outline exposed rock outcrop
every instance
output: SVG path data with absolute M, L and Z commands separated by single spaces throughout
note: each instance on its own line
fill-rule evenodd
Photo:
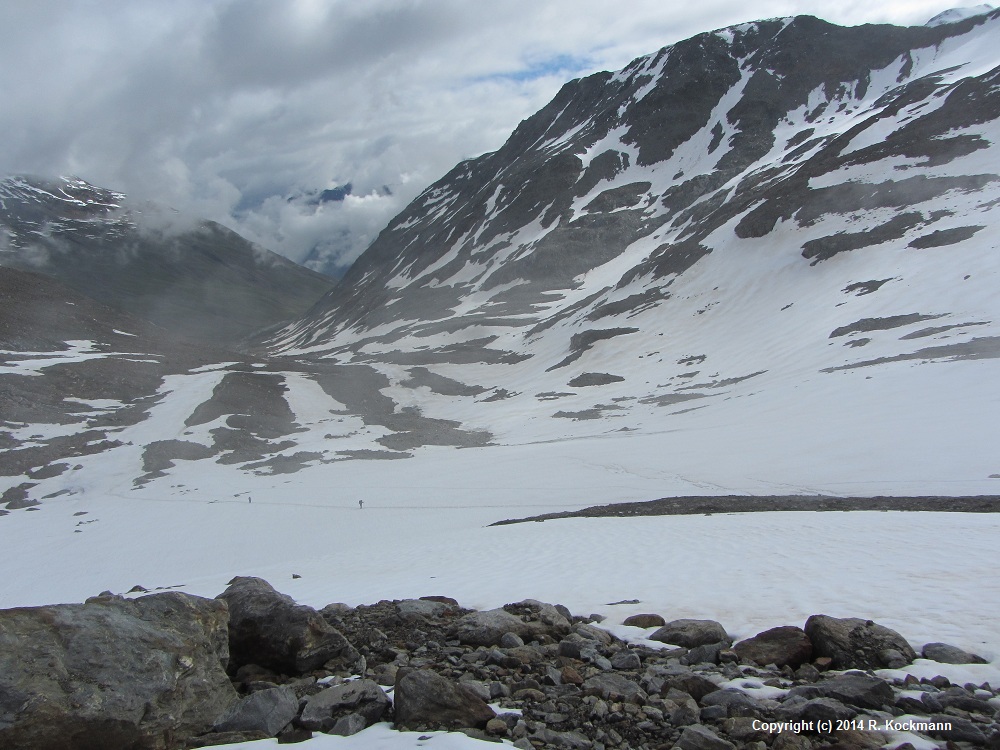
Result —
M 39 750 L 69 750 L 77 748 L 173 748 L 184 737 L 209 731 L 220 714 L 239 699 L 225 672 L 228 659 L 227 608 L 223 602 L 172 592 L 155 594 L 132 601 L 110 595 L 90 599 L 87 603 L 0 610 L 0 747 Z
M 234 673 L 240 667 L 247 664 L 257 664 L 285 674 L 303 674 L 332 662 L 335 670 L 353 674 L 364 669 L 358 651 L 313 608 L 295 603 L 291 597 L 277 592 L 263 579 L 248 577 L 236 577 L 218 598 L 228 604 L 230 613 L 229 644 L 231 657 L 230 672 Z

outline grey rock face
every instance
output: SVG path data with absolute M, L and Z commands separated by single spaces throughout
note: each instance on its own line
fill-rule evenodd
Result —
M 179 739 L 210 731 L 214 721 L 238 699 L 224 669 L 229 657 L 226 638 L 227 611 L 224 603 L 172 592 L 130 600 L 113 597 L 99 597 L 84 603 L 0 611 L 0 747 L 54 750 L 65 748 L 171 748 Z
M 686 648 L 693 648 L 704 645 L 715 644 L 720 642 L 731 643 L 722 625 L 714 620 L 680 619 L 669 622 L 649 636 L 650 639 Z
M 340 734 L 358 724 L 356 719 L 344 720 L 349 716 L 359 716 L 365 722 L 361 728 L 368 726 L 382 719 L 390 704 L 389 698 L 378 684 L 371 680 L 363 679 L 345 683 L 322 691 L 308 698 L 303 709 L 299 722 L 304 728 Z M 340 731 L 334 731 L 342 721 Z
M 272 737 L 276 735 L 298 715 L 299 701 L 293 690 L 287 687 L 278 687 L 254 692 L 237 702 L 217 720 L 213 728 L 217 732 L 260 730 Z
M 291 597 L 277 592 L 263 579 L 238 576 L 218 598 L 229 605 L 230 618 L 229 641 L 232 659 L 231 672 L 245 664 L 254 663 L 285 674 L 301 674 L 318 668 L 331 661 L 336 661 L 339 669 L 349 674 L 362 671 L 360 655 L 339 631 L 333 627 L 313 608 L 295 603 Z
M 929 643 L 924 646 L 922 650 L 922 657 L 928 659 L 942 663 L 957 664 L 978 664 L 987 663 L 983 657 L 967 652 L 957 647 L 942 643 Z
M 397 681 L 394 693 L 394 706 L 396 725 L 403 728 L 422 726 L 440 728 L 485 728 L 487 722 L 497 715 L 472 689 L 459 683 L 454 683 L 429 670 L 404 670 Z
M 803 629 L 792 626 L 782 626 L 765 631 L 734 645 L 733 649 L 741 658 L 763 666 L 774 664 L 779 667 L 788 666 L 794 669 L 811 660 L 813 651 L 812 643 Z
M 916 657 L 915 651 L 899 633 L 870 621 L 854 618 L 835 618 L 824 615 L 813 615 L 807 620 L 804 630 L 812 643 L 815 656 L 828 657 L 832 660 L 832 666 L 837 669 L 877 669 L 891 666 L 896 667 L 911 663 Z

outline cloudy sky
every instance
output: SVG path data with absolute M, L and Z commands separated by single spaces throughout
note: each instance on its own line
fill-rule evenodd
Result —
M 919 24 L 952 5 L 948 0 L 823 0 L 499 0 L 490 4 L 477 0 L 5 0 L 0 7 L 0 173 L 72 174 L 139 199 L 161 201 L 186 214 L 212 218 L 297 261 L 344 268 L 406 203 L 460 160 L 498 148 L 518 122 L 540 108 L 566 80 L 600 70 L 620 69 L 632 59 L 697 33 L 748 20 L 806 13 L 844 24 L 872 22 Z M 315 193 L 350 183 L 352 192 L 342 201 L 316 204 Z

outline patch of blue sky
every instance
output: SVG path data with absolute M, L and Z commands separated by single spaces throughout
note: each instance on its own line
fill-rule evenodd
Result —
M 519 83 L 528 82 L 551 76 L 559 76 L 565 78 L 570 78 L 582 74 L 592 72 L 593 61 L 590 57 L 563 54 L 536 61 L 527 63 L 525 67 L 517 70 L 493 73 L 472 78 L 469 82 L 509 81 Z

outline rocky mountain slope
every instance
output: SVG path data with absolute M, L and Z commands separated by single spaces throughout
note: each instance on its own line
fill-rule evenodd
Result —
M 45 274 L 83 294 L 185 336 L 229 345 L 261 328 L 297 317 L 332 286 L 333 281 L 251 244 L 237 234 L 211 221 L 186 221 L 168 209 L 152 205 L 130 206 L 126 196 L 73 178 L 47 179 L 19 175 L 0 181 L 0 265 Z
M 531 421 L 546 438 L 575 431 L 558 422 L 593 420 L 590 431 L 662 429 L 674 414 L 753 394 L 812 390 L 826 399 L 857 391 L 855 378 L 894 381 L 916 364 L 983 361 L 999 354 L 995 228 L 1000 204 L 1000 98 L 997 41 L 1000 13 L 992 12 L 934 26 L 842 28 L 808 16 L 749 23 L 698 36 L 639 59 L 617 73 L 600 73 L 567 84 L 551 103 L 519 126 L 501 150 L 461 164 L 429 188 L 389 225 L 336 289 L 300 320 L 267 341 L 274 354 L 373 364 L 402 389 L 415 382 L 428 388 L 409 403 L 518 441 Z
M 220 363 L 151 380 L 135 424 L 115 426 L 90 470 L 115 463 L 114 485 L 131 491 L 197 465 L 217 477 L 268 477 L 360 459 L 412 458 L 425 446 L 534 446 L 614 437 L 619 455 L 642 461 L 643 488 L 697 473 L 710 490 L 809 493 L 843 483 L 845 494 L 989 494 L 1000 465 L 989 449 L 999 405 L 992 384 L 1000 373 L 1000 305 L 995 231 L 1000 203 L 998 11 L 918 27 L 840 27 L 806 16 L 749 23 L 697 36 L 639 59 L 620 71 L 569 82 L 548 106 L 519 126 L 500 150 L 458 165 L 396 218 L 338 285 L 295 322 L 261 335 L 253 357 L 219 356 Z M 136 235 L 118 197 L 75 182 L 47 188 L 24 180 L 6 186 L 7 256 L 28 265 L 30 245 L 55 258 L 66 241 L 116 254 Z M 46 466 L 63 458 L 10 459 L 84 428 L 79 420 L 41 422 L 6 416 L 3 473 L 19 504 L 79 489 L 79 483 Z M 256 320 L 240 312 L 260 268 L 203 255 L 196 243 L 183 250 L 200 271 L 177 282 L 170 322 L 192 297 L 186 285 L 213 275 L 201 262 L 253 280 L 212 297 L 243 330 Z M 11 345 L 0 378 L 13 383 L 30 371 L 38 384 L 79 366 L 94 350 L 61 344 L 63 354 Z M 141 299 L 141 285 L 125 283 L 132 269 L 148 269 L 152 260 L 142 255 L 102 282 Z M 691 472 L 662 477 L 657 458 L 667 450 Z M 59 225 L 44 218 L 52 201 L 77 207 Z M 137 396 L 126 388 L 118 398 L 103 391 L 99 399 L 133 408 Z M 76 284 L 96 275 L 70 263 Z M 726 444 L 728 469 L 709 458 Z M 204 226 L 188 238 L 224 231 Z M 215 313 L 197 306 L 198 321 Z

